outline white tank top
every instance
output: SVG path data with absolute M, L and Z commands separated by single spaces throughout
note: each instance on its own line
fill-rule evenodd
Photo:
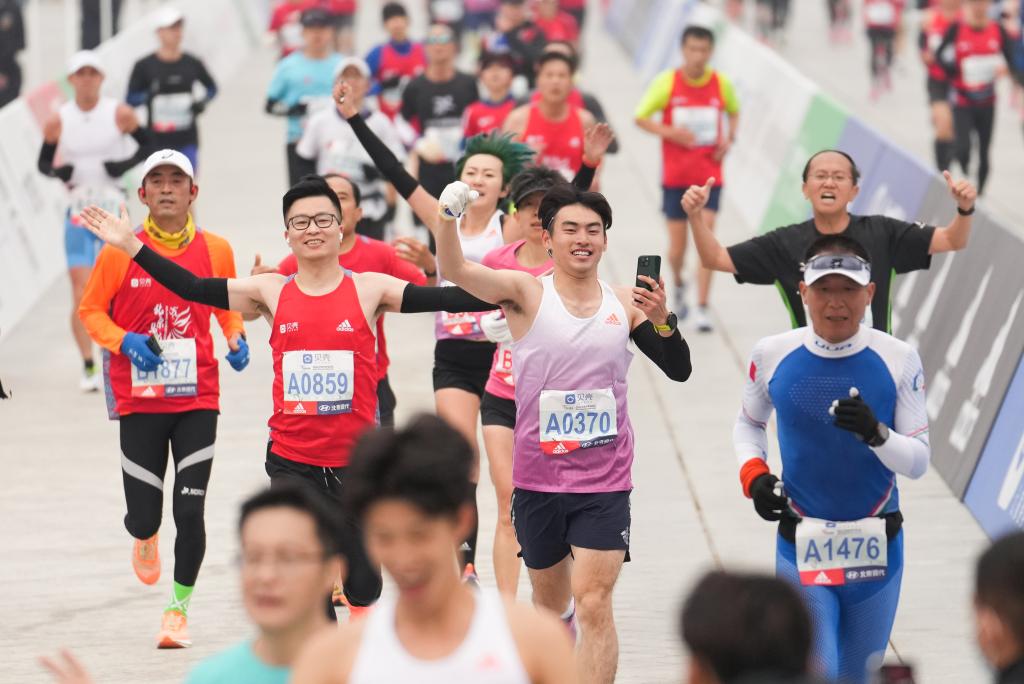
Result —
M 530 684 L 508 625 L 504 606 L 498 593 L 491 590 L 482 590 L 474 593 L 476 605 L 469 631 L 464 641 L 448 656 L 434 660 L 421 660 L 409 654 L 397 637 L 395 626 L 396 599 L 392 597 L 379 601 L 366 619 L 363 638 L 349 680 L 353 684 L 392 684 L 398 682 L 407 682 L 419 684 L 454 684 L 462 682 L 477 684 Z
M 123 195 L 116 180 L 108 175 L 103 165 L 104 161 L 119 161 L 129 157 L 132 151 L 128 137 L 118 127 L 116 121 L 117 100 L 102 96 L 95 107 L 88 111 L 82 111 L 73 100 L 66 103 L 58 110 L 62 125 L 59 147 L 62 163 L 73 165 L 73 172 L 69 185 L 72 191 L 72 213 L 75 214 L 75 204 L 96 203 L 108 210 L 107 204 L 123 202 Z
M 437 312 L 435 323 L 435 336 L 437 340 L 454 339 L 473 341 L 487 341 L 479 325 L 480 317 L 488 312 Z M 479 264 L 487 254 L 505 244 L 503 235 L 501 219 L 503 213 L 495 210 L 482 233 L 471 236 L 464 235 L 459 227 L 457 232 L 465 259 Z M 447 286 L 452 284 L 443 278 L 443 263 L 438 262 L 438 286 Z

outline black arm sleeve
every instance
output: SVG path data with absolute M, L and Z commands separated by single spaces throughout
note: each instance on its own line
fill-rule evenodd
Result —
M 57 143 L 48 143 L 44 142 L 41 147 L 37 163 L 37 168 L 40 173 L 48 176 L 53 175 L 53 163 L 57 147 Z
M 358 113 L 347 120 L 356 136 L 379 170 L 403 198 L 408 199 L 420 184 L 407 172 L 393 153 L 370 129 L 361 115 Z
M 630 336 L 637 347 L 642 352 L 662 370 L 669 379 L 679 382 L 685 382 L 690 376 L 692 369 L 688 345 L 677 328 L 670 337 L 662 337 L 654 328 L 653 324 L 648 320 L 632 330 Z
M 499 306 L 479 299 L 471 295 L 461 288 L 455 287 L 428 287 L 410 284 L 404 289 L 400 313 L 414 313 L 444 311 L 451 312 L 476 312 L 497 310 Z
M 201 278 L 144 245 L 134 258 L 135 262 L 162 285 L 184 299 L 222 309 L 229 310 L 229 298 L 226 278 Z
M 1014 69 L 1015 56 L 1013 50 L 1013 40 L 1009 35 L 1004 25 L 1001 22 L 998 26 L 1001 38 L 1001 50 L 1008 69 L 1012 72 Z
M 121 160 L 109 160 L 104 164 L 109 175 L 113 177 L 119 177 L 138 164 L 142 162 L 154 151 L 151 147 L 151 141 L 145 129 L 140 125 L 130 134 L 133 139 L 135 139 L 138 145 L 137 149 L 131 157 Z
M 596 168 L 588 166 L 584 161 L 572 182 L 572 184 L 579 189 L 585 191 L 589 191 L 593 183 L 596 172 Z

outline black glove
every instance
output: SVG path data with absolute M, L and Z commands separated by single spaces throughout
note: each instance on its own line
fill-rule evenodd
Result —
M 749 489 L 755 509 L 759 516 L 768 521 L 777 521 L 781 519 L 784 513 L 788 508 L 788 499 L 784 496 L 780 496 L 775 493 L 775 486 L 779 481 L 778 477 L 768 472 L 757 477 L 751 484 Z
M 128 171 L 134 165 L 134 161 L 106 161 L 102 163 L 108 175 L 113 179 L 118 179 Z
M 204 112 L 207 102 L 203 100 L 194 101 L 191 107 L 191 112 L 194 117 Z
M 834 426 L 852 432 L 857 437 L 871 446 L 878 446 L 885 440 L 880 437 L 879 423 L 870 406 L 866 404 L 858 393 L 849 398 L 834 401 L 830 412 L 835 417 Z M 856 390 L 851 390 L 852 395 Z
M 70 163 L 62 166 L 54 168 L 52 171 L 53 176 L 65 182 L 69 182 L 72 176 L 74 167 Z

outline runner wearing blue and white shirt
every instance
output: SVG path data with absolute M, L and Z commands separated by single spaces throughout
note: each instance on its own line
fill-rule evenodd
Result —
M 762 339 L 753 349 L 743 401 L 734 429 L 734 443 L 744 491 L 761 517 L 779 523 L 776 559 L 777 574 L 800 586 L 815 624 L 815 658 L 822 675 L 832 680 L 866 682 L 871 655 L 885 651 L 898 603 L 903 564 L 903 541 L 896 474 L 919 479 L 927 469 L 930 458 L 923 369 L 916 349 L 892 336 L 860 324 L 874 294 L 867 251 L 859 243 L 845 236 L 824 236 L 811 245 L 805 256 L 804 279 L 799 288 L 813 325 Z M 768 471 L 766 425 L 774 409 L 776 413 L 784 483 Z

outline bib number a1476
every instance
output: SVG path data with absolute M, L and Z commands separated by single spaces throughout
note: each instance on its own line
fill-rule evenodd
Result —
M 132 364 L 132 396 L 138 398 L 188 397 L 197 395 L 197 359 L 195 339 L 190 338 L 159 340 L 162 363 L 154 371 L 142 371 Z
M 539 429 L 540 445 L 544 453 L 550 456 L 561 456 L 577 450 L 601 446 L 614 442 L 617 435 L 617 417 L 615 397 L 611 389 L 596 389 L 575 391 L 546 390 L 541 392 L 539 404 L 540 416 Z
M 838 522 L 804 517 L 796 528 L 796 559 L 801 583 L 805 585 L 836 586 L 849 583 L 884 579 L 887 575 L 887 539 L 884 518 L 872 517 L 854 521 Z
M 331 415 L 351 412 L 354 393 L 354 355 L 352 351 L 341 350 L 319 351 L 298 350 L 284 352 L 282 360 L 283 407 L 284 414 L 299 415 Z

